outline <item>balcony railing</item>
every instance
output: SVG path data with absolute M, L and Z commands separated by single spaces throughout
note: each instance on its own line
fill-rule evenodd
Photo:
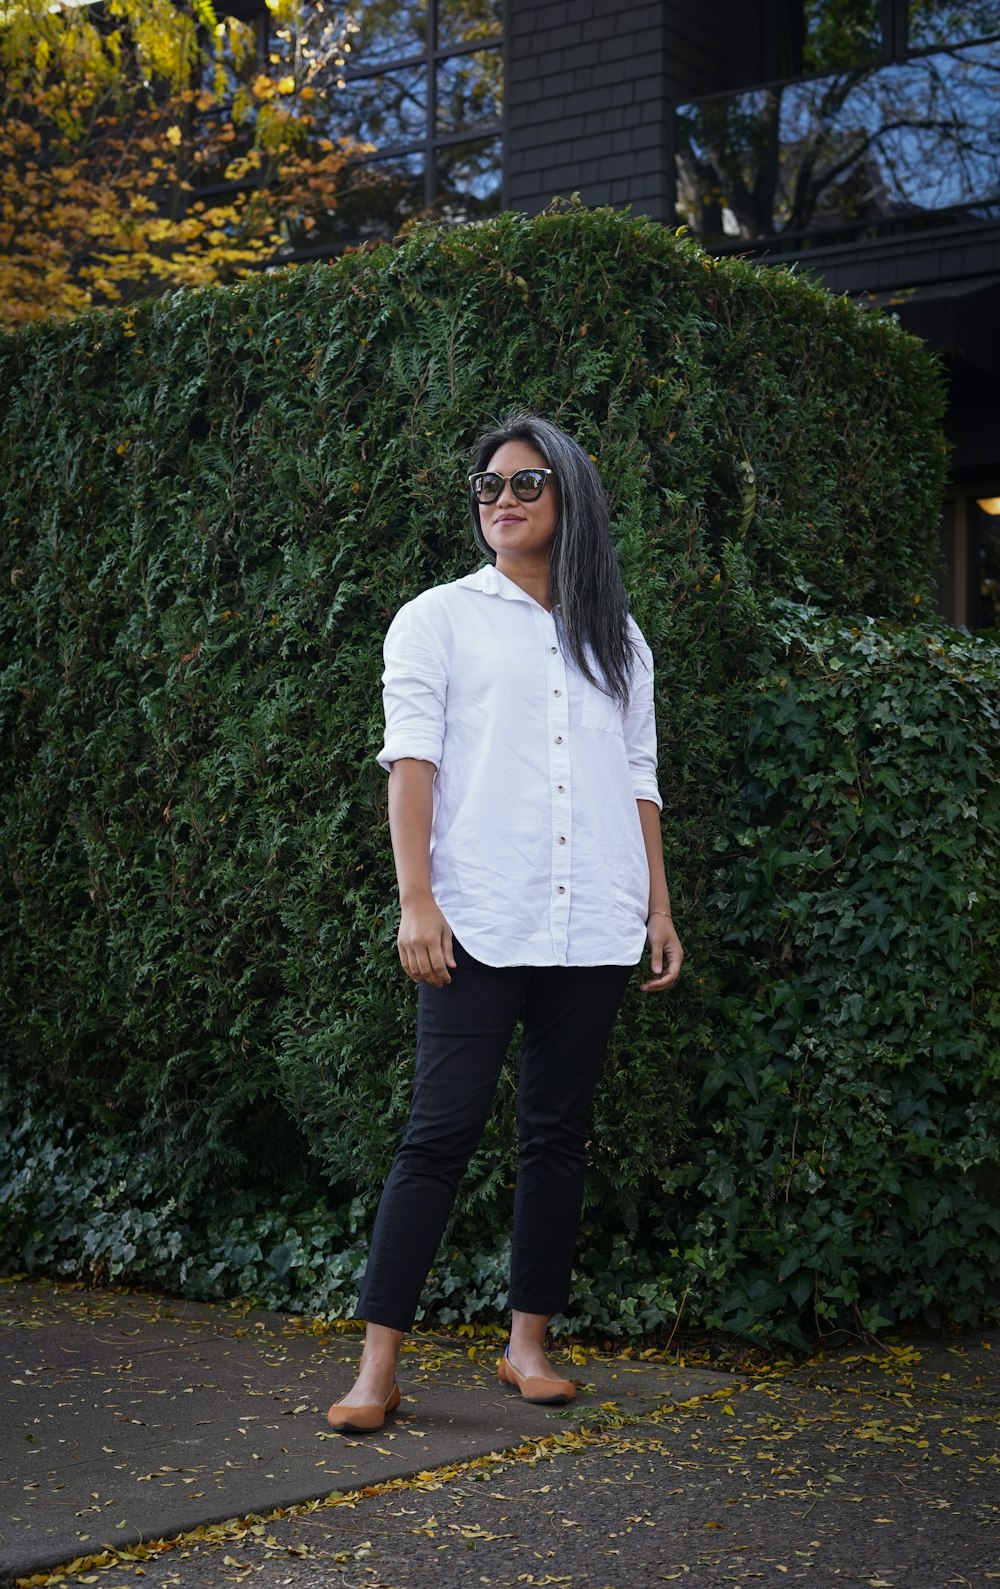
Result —
M 676 114 L 676 218 L 708 243 L 729 247 L 766 241 L 770 249 L 843 241 L 919 227 L 959 224 L 1000 217 L 1000 45 L 997 41 L 939 51 L 901 62 L 704 98 L 679 107 Z

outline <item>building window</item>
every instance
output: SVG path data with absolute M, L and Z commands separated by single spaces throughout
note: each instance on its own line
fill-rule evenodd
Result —
M 797 7 L 787 2 L 771 13 L 787 25 L 766 57 L 771 64 L 799 52 L 800 71 L 768 81 L 743 77 L 744 85 L 677 106 L 674 119 L 677 218 L 714 247 L 766 241 L 770 249 L 795 251 L 896 233 L 996 219 L 1000 214 L 1000 169 L 996 156 L 997 44 L 983 32 L 1000 31 L 999 0 L 952 0 L 801 0 Z
M 793 0 L 784 32 L 802 36 L 802 67 L 791 73 L 776 70 L 774 77 L 822 74 L 903 60 L 910 54 L 982 41 L 1000 33 L 1000 3 L 996 0 Z M 771 0 L 755 0 L 767 10 Z M 779 10 L 789 5 L 789 0 L 782 0 Z
M 884 8 L 880 0 L 852 0 L 846 5 L 835 0 L 806 0 L 802 7 L 804 40 L 802 70 L 803 74 L 818 75 L 833 71 L 844 71 L 872 66 L 885 57 L 886 35 L 891 31 L 891 18 L 883 15 Z
M 954 46 L 1000 34 L 1000 3 L 996 0 L 902 0 L 906 13 L 906 47 L 910 52 Z
M 330 138 L 349 137 L 367 147 L 345 167 L 335 208 L 312 218 L 308 236 L 291 237 L 282 257 L 300 259 L 332 253 L 346 247 L 391 239 L 407 221 L 423 215 L 458 223 L 498 212 L 502 207 L 503 136 L 502 117 L 503 71 L 502 0 L 364 0 L 348 12 L 348 38 L 323 87 L 328 109 L 327 131 Z

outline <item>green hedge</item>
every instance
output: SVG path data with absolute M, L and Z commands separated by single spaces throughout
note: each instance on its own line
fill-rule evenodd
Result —
M 825 619 L 789 604 L 777 614 L 769 639 L 728 835 L 715 840 L 720 859 L 711 906 L 743 955 L 719 1001 L 729 1028 L 704 1079 L 697 1185 L 699 1239 L 719 1279 L 716 1320 L 744 1329 L 752 1320 L 797 1309 L 824 1324 L 854 1314 L 870 1326 L 912 1317 L 970 1319 L 1000 1302 L 1000 769 L 1000 648 L 933 623 L 903 631 L 868 620 Z
M 258 1305 L 307 1315 L 348 1316 L 353 1312 L 366 1262 L 369 1213 L 360 1197 L 341 1206 L 305 1193 L 214 1189 L 210 1199 L 191 1188 L 178 1188 L 161 1154 L 135 1154 L 123 1140 L 95 1141 L 42 1098 L 26 1099 L 24 1091 L 0 1077 L 0 1256 L 7 1269 L 106 1284 L 129 1284 L 210 1302 L 241 1295 Z M 569 1317 L 552 1320 L 553 1331 L 635 1337 L 664 1329 L 676 1316 L 680 1296 L 652 1246 L 642 1251 L 621 1236 L 611 1237 L 602 1220 L 584 1225 Z M 472 1250 L 446 1243 L 424 1290 L 418 1321 L 431 1316 L 439 1323 L 495 1324 L 505 1308 L 510 1251 L 509 1232 L 497 1226 L 481 1231 Z
M 757 949 L 725 860 L 734 826 L 767 825 L 744 814 L 739 752 L 751 720 L 776 596 L 898 623 L 929 599 L 944 465 L 941 380 L 929 357 L 893 321 L 862 311 L 788 272 L 713 260 L 652 223 L 573 208 L 532 221 L 514 217 L 454 231 L 418 230 L 400 246 L 118 313 L 32 329 L 0 344 L 0 464 L 6 515 L 0 595 L 0 741 L 5 963 L 4 1068 L 61 1101 L 97 1137 L 132 1139 L 184 1194 L 233 1185 L 371 1201 L 407 1107 L 413 995 L 394 965 L 395 907 L 382 775 L 371 759 L 380 739 L 380 639 L 395 609 L 420 589 L 475 565 L 462 488 L 471 441 L 496 410 L 517 402 L 564 422 L 596 455 L 615 506 L 615 530 L 634 611 L 657 655 L 667 860 L 690 958 L 683 984 L 668 1001 L 629 997 L 598 1103 L 590 1197 L 639 1237 L 707 1313 L 746 1320 L 726 1288 L 754 1244 L 732 1208 L 719 1226 L 715 1126 L 743 1102 L 733 1065 L 768 1065 L 755 1025 L 737 1014 L 768 994 L 775 967 Z M 478 1156 L 457 1228 L 484 1245 L 506 1217 L 511 1169 L 509 1088 Z M 799 1274 L 775 1281 L 758 1314 L 801 1313 Z M 980 1036 L 970 1036 L 969 1075 L 986 1064 Z M 839 1054 L 838 1011 L 818 1022 Z M 735 1176 L 759 1175 L 720 1141 Z M 709 1105 L 699 1102 L 705 1075 L 723 1078 Z

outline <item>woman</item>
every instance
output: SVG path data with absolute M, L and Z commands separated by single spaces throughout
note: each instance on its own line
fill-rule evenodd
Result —
M 470 480 L 473 532 L 494 565 L 423 593 L 397 613 L 385 640 L 386 739 L 378 759 L 389 775 L 389 821 L 402 910 L 397 946 L 404 971 L 420 987 L 412 1115 L 382 1195 L 357 1313 L 368 1325 L 355 1386 L 327 1414 L 339 1432 L 374 1431 L 400 1403 L 394 1368 L 465 1168 L 481 1136 L 514 1027 L 524 1022 L 518 1096 L 519 1149 L 510 1286 L 511 1332 L 497 1375 L 530 1402 L 565 1403 L 576 1387 L 555 1373 L 543 1349 L 548 1318 L 566 1307 L 583 1192 L 589 1112 L 610 1035 L 630 974 L 649 940 L 652 973 L 641 991 L 659 993 L 676 982 L 684 955 L 671 917 L 660 835 L 651 654 L 629 611 L 610 535 L 607 504 L 595 466 L 577 442 L 548 421 L 519 413 L 481 441 Z

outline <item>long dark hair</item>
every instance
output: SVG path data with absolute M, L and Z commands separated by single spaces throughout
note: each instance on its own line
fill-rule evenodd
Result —
M 558 509 L 549 567 L 549 591 L 554 607 L 558 605 L 567 646 L 574 663 L 589 680 L 614 698 L 624 710 L 628 704 L 634 655 L 628 632 L 628 602 L 611 536 L 608 502 L 597 469 L 584 449 L 556 425 L 530 413 L 512 412 L 477 442 L 473 472 L 484 470 L 500 447 L 514 440 L 526 442 L 536 449 L 554 472 L 554 482 L 558 495 Z M 479 504 L 471 497 L 471 518 L 476 542 L 487 555 L 494 557 L 481 529 Z

